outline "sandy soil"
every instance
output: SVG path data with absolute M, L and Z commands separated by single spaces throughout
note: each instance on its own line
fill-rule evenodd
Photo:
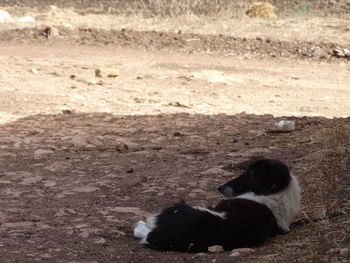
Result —
M 349 176 L 347 172 L 350 166 L 349 153 L 349 60 L 331 56 L 334 43 L 322 44 L 328 55 L 322 58 L 312 55 L 311 46 L 321 46 L 321 40 L 316 42 L 267 40 L 163 32 L 109 31 L 98 29 L 67 29 L 59 27 L 60 36 L 48 40 L 40 27 L 2 31 L 0 49 L 0 248 L 1 262 L 222 262 L 233 262 L 229 252 L 217 254 L 192 254 L 154 251 L 142 248 L 132 236 L 133 225 L 139 219 L 181 199 L 195 205 L 211 205 L 221 199 L 215 187 L 240 173 L 248 160 L 263 157 L 277 158 L 285 161 L 299 178 L 303 189 L 303 212 L 298 219 L 326 218 L 319 222 L 296 227 L 288 234 L 270 240 L 251 254 L 237 258 L 234 262 L 345 262 L 349 259 L 330 253 L 330 248 L 349 248 Z M 282 119 L 295 119 L 297 130 L 287 133 L 275 132 L 275 122 Z M 300 45 L 306 53 L 300 55 L 296 48 Z M 232 52 L 226 52 L 225 43 L 230 43 L 229 47 Z M 96 69 L 100 69 L 102 76 L 96 76 Z

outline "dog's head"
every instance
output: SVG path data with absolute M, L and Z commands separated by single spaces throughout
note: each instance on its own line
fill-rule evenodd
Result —
M 219 192 L 223 194 L 225 197 L 230 198 L 250 192 L 254 193 L 256 195 L 268 195 L 276 193 L 285 189 L 288 185 L 291 179 L 290 173 L 288 168 L 285 164 L 280 161 L 271 159 L 261 159 L 251 163 L 245 171 L 238 177 L 218 187 Z

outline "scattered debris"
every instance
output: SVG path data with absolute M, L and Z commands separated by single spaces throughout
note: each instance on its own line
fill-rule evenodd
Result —
M 191 108 L 191 106 L 185 104 L 175 101 L 176 102 L 171 102 L 165 105 L 167 106 L 182 107 L 187 108 Z
M 350 58 L 350 50 L 346 48 L 342 48 L 338 47 L 334 49 L 333 48 L 332 55 L 339 58 Z
M 55 37 L 59 36 L 59 32 L 58 31 L 55 27 L 51 26 L 45 26 L 43 29 L 42 33 L 46 38 L 50 40 L 51 39 Z
M 75 113 L 75 110 L 65 109 L 61 111 L 63 112 L 61 113 L 66 114 L 71 114 Z
M 126 144 L 122 143 L 120 145 L 119 143 L 116 147 L 116 150 L 121 153 L 126 152 L 130 149 L 129 148 Z
M 216 245 L 208 247 L 208 252 L 215 253 L 220 253 L 224 251 L 224 250 L 223 246 L 219 245 Z
M 95 69 L 95 77 L 100 78 L 106 77 L 111 78 L 115 78 L 119 76 L 119 72 L 115 72 L 117 71 L 113 69 L 100 68 L 96 68 L 98 69 Z
M 273 5 L 268 2 L 254 2 L 249 8 L 246 12 L 246 15 L 252 18 L 257 17 L 262 18 L 273 19 L 277 18 L 276 12 L 277 8 Z
M 291 131 L 295 130 L 295 121 L 283 120 L 280 121 L 275 123 L 276 128 L 280 130 L 287 131 Z

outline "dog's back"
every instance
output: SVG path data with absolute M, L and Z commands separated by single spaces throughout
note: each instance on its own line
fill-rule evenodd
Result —
M 233 199 L 220 202 L 215 208 L 211 209 L 191 207 L 185 203 L 178 203 L 166 209 L 157 216 L 156 228 L 149 233 L 146 239 L 147 243 L 146 246 L 160 250 L 170 250 L 196 252 L 207 250 L 209 246 L 216 245 L 222 245 L 225 250 L 236 248 L 257 246 L 263 243 L 268 237 L 273 236 L 280 232 L 275 218 L 270 210 L 265 206 L 250 200 L 240 199 Z

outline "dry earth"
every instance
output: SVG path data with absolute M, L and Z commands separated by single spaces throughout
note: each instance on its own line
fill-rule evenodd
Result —
M 289 234 L 274 238 L 251 254 L 235 258 L 234 262 L 348 262 L 348 258 L 330 252 L 330 249 L 349 248 L 350 181 L 348 171 L 350 167 L 349 150 L 350 140 L 349 59 L 332 56 L 332 50 L 338 43 L 316 41 L 239 38 L 228 36 L 133 31 L 58 27 L 60 35 L 49 40 L 44 36 L 42 27 L 2 30 L 0 37 L 0 248 L 1 262 L 220 262 L 233 262 L 229 252 L 217 254 L 192 254 L 154 251 L 142 248 L 132 236 L 133 225 L 139 219 L 183 198 L 193 205 L 211 205 L 221 199 L 216 189 L 218 185 L 237 175 L 245 166 L 247 160 L 262 157 L 278 158 L 288 163 L 300 180 L 303 190 L 303 212 L 299 217 L 305 224 L 294 228 Z M 276 132 L 274 123 L 283 119 L 295 120 L 297 129 L 288 133 Z M 321 47 L 327 55 L 319 57 L 311 49 L 315 46 Z M 102 76 L 95 76 L 96 69 L 101 69 Z M 325 219 L 312 223 L 307 220 Z

